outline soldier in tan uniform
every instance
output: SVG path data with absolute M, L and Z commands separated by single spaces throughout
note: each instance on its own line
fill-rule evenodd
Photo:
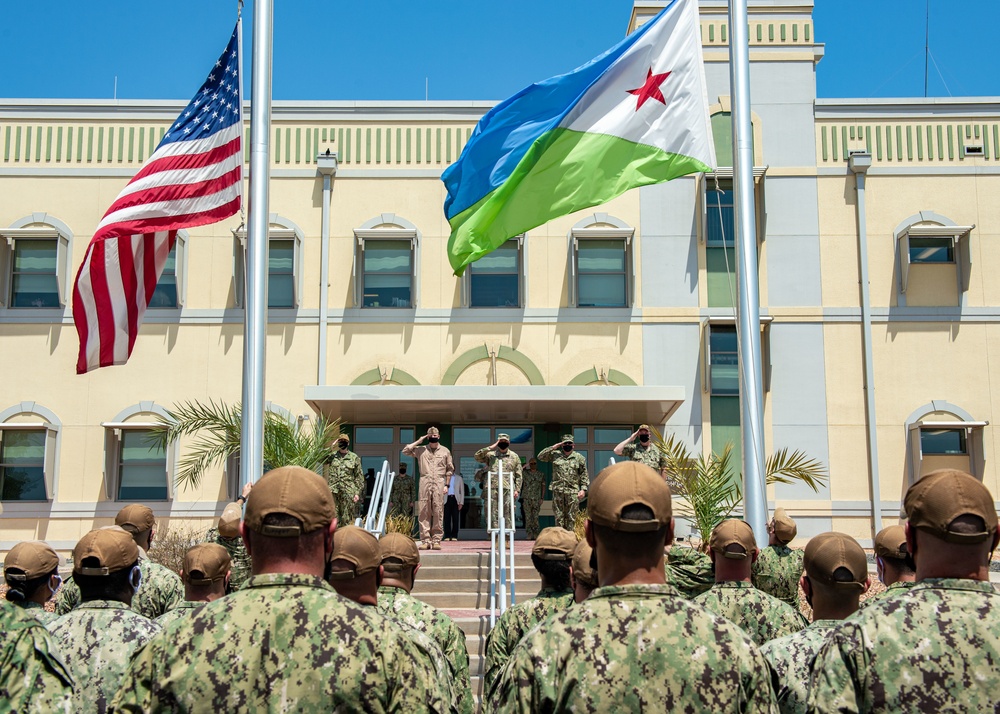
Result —
M 776 712 L 769 668 L 759 651 L 737 626 L 687 602 L 665 582 L 664 547 L 674 538 L 670 490 L 661 475 L 641 463 L 625 462 L 603 469 L 590 488 L 586 537 L 596 552 L 600 585 L 587 599 L 554 615 L 526 635 L 513 653 L 501 678 L 492 708 L 500 712 L 636 712 L 641 711 Z
M 440 444 L 440 433 L 438 427 L 430 427 L 424 436 L 403 448 L 403 454 L 417 458 L 420 473 L 419 492 L 419 524 L 422 549 L 439 549 L 443 531 L 444 502 L 447 491 L 447 484 L 455 469 L 450 449 Z M 425 440 L 429 443 L 425 446 L 421 445 Z

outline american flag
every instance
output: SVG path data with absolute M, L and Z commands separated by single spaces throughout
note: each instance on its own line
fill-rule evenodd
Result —
M 91 240 L 74 285 L 73 315 L 80 341 L 77 373 L 82 374 L 100 367 L 125 364 L 131 354 L 141 321 L 174 243 L 179 230 L 216 222 L 238 213 L 241 205 L 243 156 L 241 138 L 243 125 L 240 83 L 239 33 L 242 26 L 238 22 L 230 41 L 197 94 L 168 129 L 158 147 L 109 208 Z

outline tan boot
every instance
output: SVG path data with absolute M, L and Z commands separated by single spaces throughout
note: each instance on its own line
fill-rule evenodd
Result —
M 439 543 L 433 543 L 431 547 L 434 550 L 441 550 L 441 544 Z

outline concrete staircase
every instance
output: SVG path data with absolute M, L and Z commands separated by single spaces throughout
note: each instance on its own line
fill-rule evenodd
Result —
M 490 629 L 489 604 L 490 593 L 489 568 L 489 551 L 487 542 L 485 552 L 421 551 L 421 565 L 412 595 L 448 614 L 465 633 L 470 662 L 473 694 L 480 700 L 486 637 Z M 530 552 L 521 553 L 519 547 L 515 552 L 514 587 L 518 603 L 534 597 L 540 588 L 540 578 L 531 563 Z

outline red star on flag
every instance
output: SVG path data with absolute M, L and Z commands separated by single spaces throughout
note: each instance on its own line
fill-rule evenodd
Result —
M 654 99 L 665 105 L 665 100 L 659 86 L 670 76 L 671 72 L 653 75 L 651 68 L 648 71 L 646 81 L 641 87 L 629 90 L 628 93 L 638 96 L 636 111 L 640 109 L 647 100 Z

